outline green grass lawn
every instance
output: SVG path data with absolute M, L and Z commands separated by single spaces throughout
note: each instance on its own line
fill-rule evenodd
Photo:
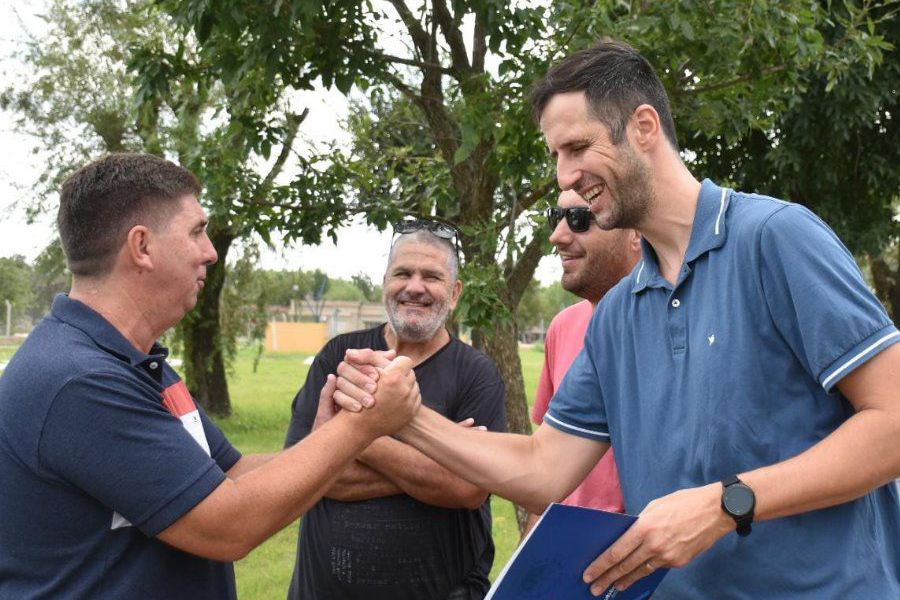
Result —
M 7 362 L 14 353 L 18 346 L 8 345 L 0 345 L 0 362 Z
M 256 373 L 252 371 L 253 353 L 248 349 L 240 351 L 230 383 L 234 414 L 218 422 L 234 445 L 245 453 L 277 451 L 281 448 L 289 420 L 290 403 L 294 395 L 304 381 L 308 367 L 302 361 L 310 355 L 302 354 L 264 354 L 261 358 Z M 238 595 L 243 600 L 268 600 L 285 596 L 293 564 L 298 526 L 294 524 L 273 537 L 236 565 Z M 492 580 L 505 564 L 518 542 L 518 531 L 512 506 L 508 501 L 494 497 L 492 501 L 494 539 L 497 549 Z M 544 354 L 536 350 L 522 350 L 521 356 L 529 407 L 532 403 Z

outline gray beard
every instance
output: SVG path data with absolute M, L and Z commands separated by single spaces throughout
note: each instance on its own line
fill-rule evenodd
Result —
M 402 319 L 399 314 L 399 302 L 394 300 L 387 300 L 386 305 L 388 320 L 398 338 L 406 342 L 421 343 L 431 340 L 444 325 L 449 314 L 449 303 L 431 307 L 436 309 L 431 317 L 423 320 L 409 321 Z

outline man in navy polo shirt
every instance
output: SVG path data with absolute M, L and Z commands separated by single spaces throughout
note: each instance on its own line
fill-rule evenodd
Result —
M 70 294 L 56 297 L 50 314 L 37 326 L 12 359 L 0 383 L 0 598 L 130 598 L 236 598 L 232 562 L 290 523 L 320 498 L 344 467 L 377 437 L 390 434 L 409 420 L 420 399 L 408 359 L 396 359 L 379 380 L 392 390 L 390 397 L 378 392 L 387 409 L 369 419 L 340 413 L 299 444 L 279 454 L 242 456 L 195 404 L 182 381 L 166 363 L 167 350 L 154 341 L 194 306 L 208 267 L 218 257 L 206 233 L 207 218 L 197 200 L 200 184 L 189 171 L 151 155 L 119 154 L 89 164 L 68 178 L 61 191 L 58 227 L 73 280 Z M 336 385 L 331 376 L 321 396 L 328 399 Z
M 532 437 L 462 431 L 423 406 L 399 437 L 475 483 L 537 511 L 568 494 L 610 445 L 615 447 L 627 512 L 641 514 L 635 525 L 583 572 L 595 596 L 613 584 L 621 589 L 661 567 L 673 567 L 653 596 L 654 600 L 743 599 L 900 598 L 900 502 L 893 481 L 900 472 L 900 334 L 866 284 L 850 253 L 824 223 L 804 207 L 761 196 L 741 193 L 694 178 L 680 159 L 666 92 L 649 63 L 629 45 L 605 42 L 567 58 L 538 83 L 533 95 L 534 112 L 556 163 L 559 185 L 586 198 L 601 228 L 637 228 L 643 236 L 643 261 L 599 303 L 580 353 L 551 403 L 543 424 Z M 360 352 L 356 362 L 375 362 L 378 357 Z M 361 373 L 347 371 L 358 385 Z

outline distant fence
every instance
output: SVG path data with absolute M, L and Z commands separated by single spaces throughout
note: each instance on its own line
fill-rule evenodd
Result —
M 284 322 L 270 321 L 266 331 L 265 348 L 266 352 L 305 352 L 318 353 L 322 348 L 329 338 L 329 324 L 320 322 Z

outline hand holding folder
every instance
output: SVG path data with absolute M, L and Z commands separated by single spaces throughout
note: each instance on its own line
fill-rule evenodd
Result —
M 496 580 L 485 600 L 594 600 L 589 587 L 582 579 L 582 574 L 587 566 L 625 532 L 637 520 L 634 516 L 560 504 L 552 504 L 513 555 Z M 611 587 L 598 597 L 604 600 L 645 600 L 655 590 L 668 570 L 663 568 L 657 570 L 620 592 Z

